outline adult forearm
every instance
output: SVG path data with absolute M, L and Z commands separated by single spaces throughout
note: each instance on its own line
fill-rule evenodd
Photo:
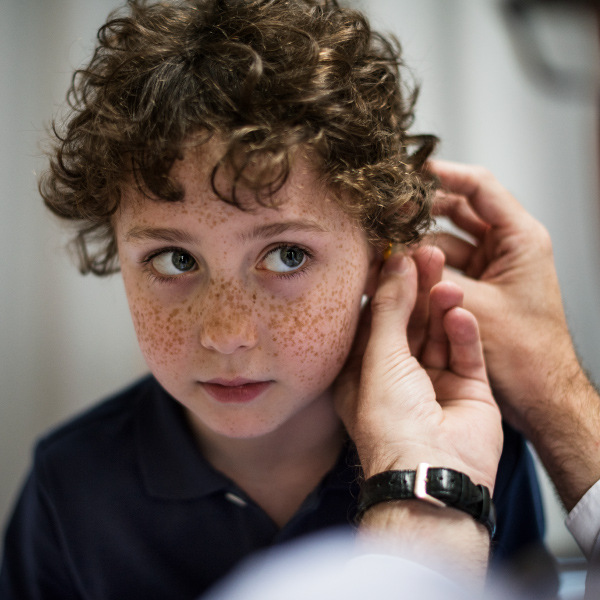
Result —
M 376 550 L 383 549 L 393 554 L 430 566 L 441 565 L 446 574 L 451 574 L 454 579 L 459 579 L 482 585 L 486 576 L 489 554 L 490 540 L 488 530 L 467 514 L 453 508 L 438 508 L 417 500 L 403 500 L 377 504 L 369 509 L 362 518 L 359 529 L 360 538 L 367 544 L 373 544 Z
M 547 376 L 548 382 L 544 389 L 545 395 L 532 405 L 527 416 L 528 435 L 549 474 L 566 509 L 570 511 L 590 487 L 600 479 L 600 397 L 592 385 L 577 361 L 574 359 L 562 364 L 559 372 Z

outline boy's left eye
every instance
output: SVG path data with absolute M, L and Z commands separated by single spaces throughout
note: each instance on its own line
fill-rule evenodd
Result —
M 306 251 L 296 246 L 280 246 L 270 251 L 265 257 L 262 262 L 262 268 L 275 272 L 282 273 L 295 271 L 299 269 L 306 263 L 307 255 Z

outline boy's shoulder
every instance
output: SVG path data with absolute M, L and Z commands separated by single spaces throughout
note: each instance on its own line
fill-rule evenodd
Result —
M 223 488 L 224 478 L 210 467 L 203 457 L 187 421 L 182 406 L 166 392 L 153 376 L 147 376 L 55 429 L 39 440 L 35 450 L 32 475 L 36 483 L 53 502 L 69 511 L 75 506 L 90 506 L 90 502 L 106 502 L 127 497 L 133 502 L 142 501 L 149 496 L 172 499 L 200 498 L 213 490 Z
M 106 446 L 117 446 L 121 449 L 131 441 L 134 435 L 136 419 L 140 409 L 140 404 L 164 393 L 155 379 L 148 375 L 59 425 L 40 438 L 36 445 L 35 454 L 36 463 L 52 460 L 81 459 L 88 453 Z

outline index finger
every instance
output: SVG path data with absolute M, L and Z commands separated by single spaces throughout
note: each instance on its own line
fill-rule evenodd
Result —
M 463 195 L 481 219 L 492 226 L 499 227 L 511 226 L 519 221 L 519 215 L 525 211 L 518 201 L 508 192 L 489 171 L 481 167 L 438 160 L 430 160 L 427 167 L 440 179 L 443 189 L 452 193 Z
M 482 344 L 477 321 L 473 314 L 461 307 L 454 307 L 444 315 L 444 327 L 449 340 L 450 352 L 450 367 L 458 376 L 488 382 Z

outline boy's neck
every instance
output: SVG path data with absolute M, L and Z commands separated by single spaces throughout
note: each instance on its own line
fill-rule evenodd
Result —
M 188 413 L 189 420 L 204 457 L 216 468 L 226 473 L 233 472 L 253 473 L 259 476 L 261 471 L 288 467 L 290 463 L 298 464 L 311 461 L 320 456 L 333 454 L 337 458 L 341 449 L 344 437 L 343 427 L 328 396 L 313 402 L 275 430 L 262 436 L 247 438 L 230 437 L 216 433 L 204 425 L 199 419 Z
M 279 526 L 283 526 L 295 512 L 305 498 L 336 463 L 346 438 L 343 427 L 330 399 L 326 397 L 311 404 L 273 432 L 256 438 L 233 438 L 220 435 L 208 429 L 191 414 L 189 419 L 204 456 L 211 465 L 234 481 L 260 505 Z

